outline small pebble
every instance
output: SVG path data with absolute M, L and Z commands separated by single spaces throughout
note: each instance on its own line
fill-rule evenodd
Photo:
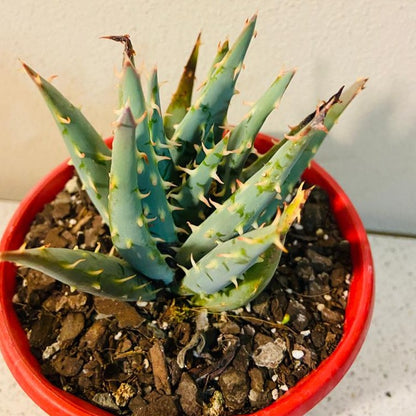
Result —
M 120 331 L 114 336 L 114 340 L 116 340 L 116 341 L 120 339 L 122 335 L 122 332 Z
M 114 401 L 113 398 L 110 393 L 98 393 L 93 396 L 92 401 L 93 402 L 100 406 L 109 410 L 118 411 L 120 410 Z
M 327 301 L 329 301 L 333 298 L 329 295 L 327 293 L 325 296 L 324 294 L 324 299 Z
M 299 360 L 304 357 L 304 352 L 302 350 L 298 350 L 294 349 L 296 350 L 292 350 L 292 357 L 295 359 Z
M 276 382 L 278 378 L 278 375 L 277 374 L 273 374 L 272 378 L 271 376 L 273 382 Z
M 277 368 L 284 358 L 284 354 L 286 350 L 286 346 L 284 341 L 278 338 L 273 342 L 269 342 L 259 347 L 255 350 L 253 355 L 253 359 L 256 365 L 260 367 L 264 367 L 273 369 Z
M 79 187 L 78 188 L 77 178 L 74 176 L 67 182 L 64 189 L 69 193 L 72 194 L 76 193 L 78 191 Z
M 321 312 L 325 309 L 325 305 L 321 303 L 320 302 L 317 306 L 317 310 Z
M 279 390 L 285 391 L 285 392 L 289 390 L 288 386 L 285 384 L 281 385 L 279 388 L 281 389 Z
M 94 318 L 94 319 L 98 321 L 99 320 L 105 319 L 111 317 L 112 315 L 105 314 L 101 313 L 97 313 Z
M 278 391 L 277 389 L 273 389 L 272 392 L 272 394 L 273 400 L 277 400 L 279 396 Z
M 301 331 L 300 334 L 303 336 L 309 336 L 311 332 L 310 330 L 303 330 L 305 331 Z
M 143 308 L 147 306 L 148 306 L 149 302 L 145 301 L 139 301 L 135 303 L 137 304 L 136 305 L 141 308 Z
M 56 342 L 52 344 L 48 346 L 47 346 L 43 352 L 42 357 L 43 360 L 47 360 L 53 355 L 60 350 L 60 343 L 58 342 Z

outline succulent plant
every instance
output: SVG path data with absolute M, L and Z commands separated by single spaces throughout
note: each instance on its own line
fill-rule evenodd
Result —
M 108 37 L 125 44 L 119 89 L 120 111 L 114 126 L 114 137 L 111 151 L 80 110 L 73 105 L 49 82 L 24 63 L 23 67 L 38 87 L 52 113 L 70 153 L 72 162 L 88 194 L 110 231 L 113 243 L 119 256 L 81 250 L 45 247 L 0 253 L 0 260 L 10 261 L 39 270 L 65 283 L 89 293 L 132 301 L 153 299 L 160 288 L 165 287 L 180 296 L 189 296 L 192 303 L 217 311 L 237 308 L 255 298 L 267 285 L 275 273 L 284 245 L 285 236 L 293 221 L 298 219 L 309 192 L 301 184 L 289 203 L 285 203 L 328 132 L 342 112 L 365 84 L 366 79 L 360 79 L 346 90 L 342 88 L 290 131 L 264 155 L 258 155 L 254 147 L 254 140 L 266 118 L 278 105 L 295 71 L 281 72 L 240 123 L 233 127 L 227 126 L 227 112 L 248 46 L 253 36 L 256 16 L 246 22 L 244 29 L 233 45 L 221 44 L 197 99 L 192 103 L 193 84 L 200 43 L 199 36 L 165 115 L 162 117 L 156 68 L 150 76 L 147 98 L 143 91 L 141 78 L 134 64 L 134 51 L 127 35 Z

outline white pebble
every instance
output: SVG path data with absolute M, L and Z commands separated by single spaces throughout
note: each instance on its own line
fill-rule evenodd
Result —
M 72 226 L 76 225 L 77 223 L 76 219 L 72 218 L 69 220 L 69 225 Z
M 325 305 L 321 303 L 320 302 L 317 306 L 317 310 L 321 312 L 325 309 Z
M 248 399 L 249 397 L 250 402 L 255 402 L 259 399 L 260 393 L 256 391 L 253 389 L 251 389 L 249 393 Z
M 279 387 L 282 391 L 286 391 L 285 392 L 289 390 L 288 386 L 285 384 L 284 384 Z
M 99 313 L 97 313 L 94 318 L 96 320 L 106 319 L 112 316 L 112 315 L 105 314 Z
M 272 379 L 273 382 L 276 382 L 278 379 L 278 375 L 277 374 L 273 374 Z
M 196 316 L 195 320 L 196 326 L 197 331 L 202 332 L 208 331 L 209 327 L 208 310 L 206 309 L 201 309 Z
M 122 333 L 120 330 L 114 337 L 114 338 L 116 341 L 120 339 L 122 335 Z
M 136 304 L 139 308 L 140 307 L 144 308 L 144 307 L 148 306 L 149 302 L 145 301 L 137 301 Z
M 293 225 L 294 229 L 299 230 L 303 230 L 303 228 L 304 228 L 302 224 L 298 223 L 294 223 Z
M 273 400 L 277 400 L 279 396 L 278 391 L 277 389 L 273 389 L 272 392 L 272 394 Z
M 150 365 L 149 361 L 146 357 L 143 361 L 143 365 L 144 369 L 148 369 Z
M 305 331 L 301 331 L 300 334 L 303 336 L 309 336 L 311 332 L 310 330 L 303 330 Z
M 324 240 L 328 240 L 329 238 L 328 234 L 324 234 L 323 239 Z
M 333 298 L 329 295 L 327 293 L 325 296 L 324 294 L 324 299 L 327 301 L 329 301 Z
M 48 359 L 53 355 L 60 350 L 60 343 L 58 342 L 56 342 L 52 344 L 48 346 L 47 346 L 43 352 L 42 356 L 43 360 L 47 360 Z
M 304 352 L 302 350 L 298 350 L 294 349 L 296 350 L 292 350 L 292 357 L 295 359 L 299 360 L 304 357 Z
M 246 310 L 249 314 L 251 311 L 251 305 L 249 302 L 245 307 Z
M 75 193 L 79 188 L 78 187 L 77 178 L 75 177 L 73 177 L 66 183 L 65 188 L 66 191 L 71 194 Z

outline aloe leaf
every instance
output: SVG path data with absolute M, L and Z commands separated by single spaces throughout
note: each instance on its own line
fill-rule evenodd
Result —
M 170 139 L 173 135 L 176 127 L 182 120 L 191 104 L 195 77 L 195 73 L 201 41 L 201 34 L 199 34 L 196 41 L 190 56 L 185 66 L 176 91 L 172 97 L 171 101 L 166 110 L 166 114 L 163 120 L 166 136 Z
M 223 123 L 231 99 L 234 93 L 235 86 L 239 73 L 241 72 L 243 60 L 254 32 L 256 15 L 246 23 L 245 27 L 237 40 L 224 57 L 222 61 L 217 64 L 215 70 L 204 87 L 200 96 L 195 103 L 190 108 L 186 115 L 176 129 L 171 141 L 176 145 L 171 149 L 173 161 L 175 165 L 185 166 L 194 158 L 195 150 L 193 145 L 200 143 L 203 133 L 208 134 L 212 126 L 219 125 Z
M 155 298 L 156 292 L 150 281 L 130 267 L 128 263 L 121 259 L 103 254 L 82 250 L 74 250 L 62 248 L 50 248 L 42 247 L 33 249 L 10 251 L 0 253 L 0 261 L 10 261 L 42 272 L 81 291 L 95 295 L 113 298 L 135 301 L 140 300 L 151 300 Z
M 38 87 L 50 110 L 62 135 L 74 166 L 91 200 L 102 217 L 104 222 L 108 223 L 108 210 L 107 206 L 108 194 L 108 174 L 111 157 L 111 152 L 105 144 L 101 137 L 83 115 L 80 110 L 71 103 L 49 82 L 43 78 L 31 68 L 27 64 L 23 63 L 24 69 Z
M 296 183 L 316 152 L 320 144 L 349 101 L 363 88 L 365 80 L 360 80 L 349 89 L 343 103 L 339 103 L 339 95 L 335 95 L 324 107 L 319 109 L 314 116 L 313 120 L 283 144 L 267 163 L 250 178 L 203 222 L 193 232 L 179 249 L 176 258 L 181 265 L 189 265 L 191 253 L 196 261 L 217 245 L 217 240 L 226 241 L 236 234 L 245 232 L 256 221 L 260 224 L 264 221 L 259 216 L 269 206 L 275 208 L 284 201 L 291 185 Z M 337 103 L 338 105 L 333 111 L 329 112 Z
M 229 50 L 229 43 L 227 39 L 224 43 L 218 45 L 217 53 L 209 70 L 207 76 L 207 80 L 209 80 L 216 70 L 218 66 L 228 52 Z M 217 120 L 212 129 L 213 134 L 211 139 L 213 144 L 217 143 L 222 138 L 224 131 L 224 125 L 226 125 L 226 116 L 227 111 L 224 111 L 224 113 L 219 115 Z M 204 138 L 205 146 L 211 148 L 207 140 L 208 138 Z M 205 81 L 205 85 L 207 81 Z
M 180 186 L 178 191 L 173 195 L 171 195 L 182 209 L 178 212 L 178 216 L 176 223 L 180 226 L 184 226 L 184 221 L 194 222 L 198 218 L 202 219 L 203 212 L 205 211 L 204 207 L 210 206 L 210 202 L 208 201 L 210 188 L 213 180 L 220 180 L 217 174 L 218 165 L 223 161 L 224 157 L 227 153 L 227 146 L 229 135 L 220 140 L 213 149 L 205 149 L 205 157 L 199 165 L 193 169 L 186 169 L 187 180 Z
M 282 242 L 293 221 L 300 218 L 300 212 L 310 192 L 300 187 L 294 199 L 285 209 L 281 215 L 277 216 L 274 222 L 268 226 L 256 229 L 219 244 L 197 262 L 193 264 L 192 268 L 186 271 L 182 282 L 181 293 L 187 294 L 191 293 L 198 294 L 214 294 L 232 283 L 238 288 L 238 279 L 242 279 L 245 272 L 256 263 L 263 260 L 262 257 L 268 248 L 274 245 L 280 250 L 284 249 Z
M 321 112 L 327 104 L 337 96 L 339 101 L 335 103 L 329 111 L 324 121 L 325 126 L 329 131 L 342 113 L 355 97 L 364 87 L 367 80 L 363 78 L 358 80 L 347 89 L 341 89 L 329 99 L 318 107 Z M 288 139 L 287 137 L 293 136 L 309 124 L 314 118 L 316 114 L 316 110 L 310 114 L 297 125 L 291 128 L 284 139 L 281 140 L 276 143 L 265 153 L 259 156 L 258 159 L 242 171 L 242 180 L 244 181 L 250 177 L 268 162 L 279 149 L 282 145 L 286 143 Z
M 146 104 L 139 75 L 130 60 L 126 59 L 124 65 L 120 86 L 121 96 L 125 105 L 127 102 L 137 123 L 135 131 L 136 145 L 137 149 L 143 156 L 139 158 L 137 169 L 138 175 L 137 179 L 140 192 L 143 196 L 142 201 L 143 211 L 147 219 L 151 221 L 149 228 L 150 232 L 155 236 L 168 243 L 176 242 L 177 238 L 175 226 L 171 210 L 166 198 L 167 187 L 160 174 L 158 167 L 158 158 L 153 148 L 149 128 L 149 122 Z
M 110 227 L 112 240 L 122 257 L 126 260 L 137 270 L 151 278 L 161 280 L 168 284 L 173 280 L 173 272 L 169 267 L 157 247 L 155 240 L 150 233 L 143 210 L 141 196 L 137 183 L 137 167 L 138 153 L 136 149 L 135 132 L 135 123 L 129 107 L 125 107 L 122 112 L 116 124 L 113 145 L 113 155 L 110 176 L 109 209 Z
M 253 106 L 241 122 L 231 130 L 231 134 L 228 146 L 228 150 L 233 152 L 227 157 L 224 170 L 224 185 L 226 189 L 230 189 L 232 184 L 239 178 L 248 156 L 252 151 L 255 139 L 263 124 L 272 111 L 277 108 L 286 89 L 295 73 L 295 69 L 280 74 L 267 90 Z
M 150 107 L 149 112 L 149 124 L 151 140 L 152 142 L 158 164 L 158 169 L 163 180 L 170 181 L 174 167 L 172 161 L 168 143 L 165 133 L 161 111 L 158 77 L 156 68 L 153 69 L 151 76 L 149 86 L 150 97 L 149 98 Z
M 227 40 L 222 43 L 219 43 L 217 50 L 216 56 L 215 56 L 207 75 L 207 80 L 213 75 L 216 70 L 218 65 L 223 59 L 228 52 L 229 50 L 229 44 L 228 40 Z
M 259 256 L 259 261 L 248 269 L 244 274 L 238 286 L 230 285 L 218 292 L 208 295 L 196 295 L 191 299 L 194 305 L 206 308 L 212 312 L 221 312 L 236 309 L 247 304 L 258 296 L 267 286 L 273 277 L 275 273 L 280 260 L 282 251 L 272 244 L 263 254 Z
M 322 104 L 318 110 L 319 117 L 321 117 L 326 113 L 323 120 L 323 124 L 324 128 L 315 130 L 302 153 L 292 168 L 290 173 L 282 183 L 280 193 L 283 199 L 291 192 L 298 181 L 303 172 L 309 165 L 323 141 L 327 133 L 334 125 L 339 117 L 355 97 L 364 87 L 367 79 L 359 79 L 346 90 L 341 89 L 326 102 Z M 317 111 L 306 118 L 290 131 L 290 132 L 282 142 L 283 147 L 288 140 L 294 137 L 312 123 L 316 123 Z M 258 218 L 258 223 L 268 222 L 273 217 L 278 205 L 277 201 L 273 201 L 267 208 L 265 212 Z M 279 145 L 275 145 L 277 149 Z

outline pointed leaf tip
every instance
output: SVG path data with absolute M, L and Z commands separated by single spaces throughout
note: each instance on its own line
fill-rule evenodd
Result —
M 39 87 L 42 85 L 42 81 L 40 75 L 35 71 L 27 64 L 25 62 L 21 61 L 22 66 L 25 71 Z
M 124 34 L 126 35 L 118 35 L 102 36 L 99 38 L 103 39 L 107 39 L 122 43 L 124 44 L 124 52 L 129 59 L 130 60 L 132 60 L 136 54 L 133 48 L 132 43 L 128 34 Z
M 120 115 L 115 124 L 115 127 L 119 127 L 123 126 L 130 127 L 134 127 L 136 126 L 136 122 L 132 113 L 131 109 L 129 105 L 126 105 L 121 111 Z
M 258 16 L 258 12 L 254 13 L 253 16 L 249 19 L 247 19 L 247 24 L 252 24 L 250 23 L 256 22 Z

